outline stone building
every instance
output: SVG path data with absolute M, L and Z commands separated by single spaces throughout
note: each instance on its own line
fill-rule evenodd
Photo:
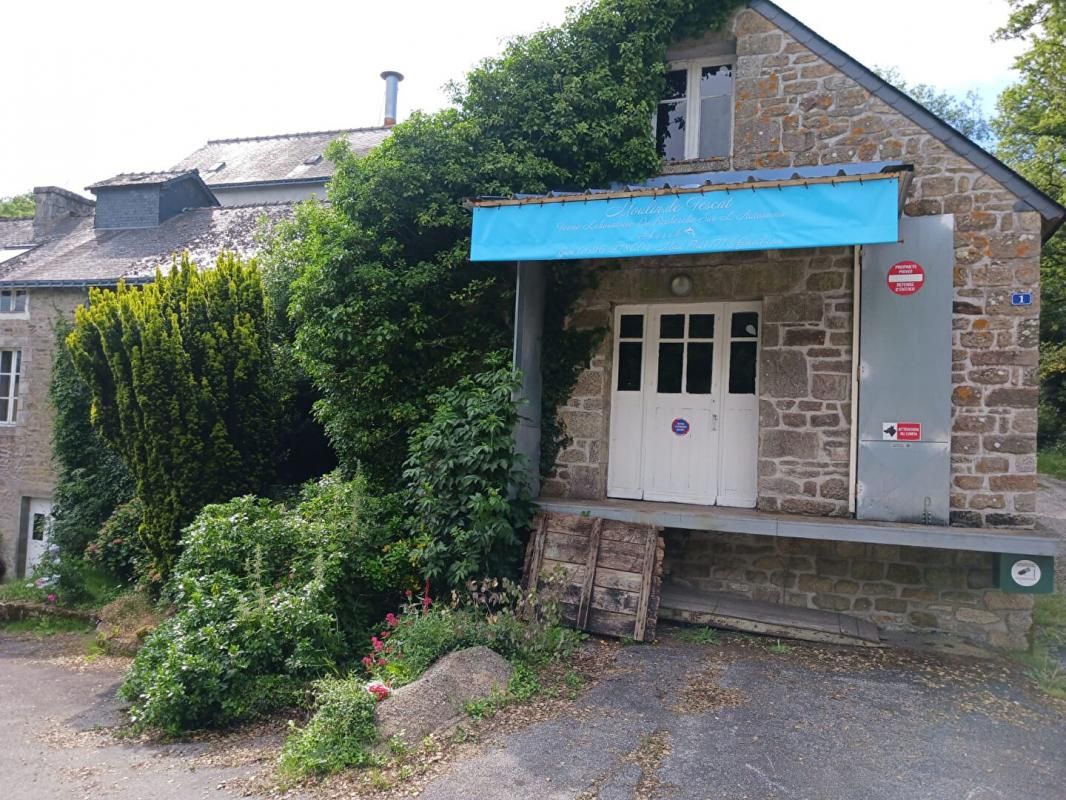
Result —
M 1066 211 L 988 153 L 768 0 L 750 0 L 723 31 L 678 44 L 668 54 L 667 94 L 653 123 L 665 174 L 638 187 L 474 203 L 473 259 L 518 262 L 516 353 L 529 403 L 517 440 L 537 464 L 540 429 L 540 342 L 544 297 L 544 261 L 562 260 L 596 278 L 567 324 L 607 332 L 559 417 L 570 441 L 540 489 L 544 509 L 662 525 L 667 530 L 663 609 L 690 610 L 715 593 L 858 617 L 890 629 L 946 631 L 999 646 L 1022 647 L 1030 622 L 1032 591 L 1049 591 L 1055 543 L 1035 530 L 1040 249 L 1066 217 Z

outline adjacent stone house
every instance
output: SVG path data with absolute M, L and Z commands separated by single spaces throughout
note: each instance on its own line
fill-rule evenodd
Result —
M 652 127 L 665 162 L 664 175 L 638 187 L 474 203 L 473 259 L 518 262 L 516 354 L 530 402 L 517 440 L 537 464 L 545 261 L 562 260 L 596 278 L 568 324 L 607 331 L 559 418 L 571 440 L 541 487 L 541 505 L 548 510 L 659 524 L 667 529 L 663 613 L 691 611 L 716 593 L 864 618 L 886 629 L 940 630 L 1003 646 L 1023 646 L 1034 592 L 1049 590 L 1056 543 L 1035 530 L 1040 250 L 1066 212 L 999 161 L 768 0 L 750 0 L 725 30 L 674 46 L 669 55 L 668 87 Z

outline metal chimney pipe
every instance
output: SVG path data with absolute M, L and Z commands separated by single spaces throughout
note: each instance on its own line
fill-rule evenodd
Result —
M 398 86 L 400 81 L 404 80 L 403 74 L 395 71 L 386 71 L 381 73 L 381 78 L 385 80 L 386 84 L 386 95 L 384 119 L 384 127 L 390 127 L 396 124 L 397 109 Z

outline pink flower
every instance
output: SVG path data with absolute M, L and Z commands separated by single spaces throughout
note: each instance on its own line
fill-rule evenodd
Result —
M 409 589 L 405 591 L 405 593 L 406 598 L 410 601 L 412 599 L 413 595 L 413 590 Z
M 383 642 L 374 635 L 371 639 L 371 643 L 375 652 L 378 652 L 382 650 L 384 646 Z
M 362 660 L 363 665 L 368 669 L 372 667 L 374 662 L 370 656 L 365 656 Z
M 422 606 L 423 610 L 428 610 L 432 603 L 430 596 L 430 587 L 429 582 L 427 579 L 424 590 L 424 594 L 422 598 Z
M 380 702 L 389 697 L 391 693 L 391 689 L 385 684 L 379 681 L 372 681 L 366 685 L 366 690 L 374 696 L 377 702 Z
M 54 594 L 49 594 L 47 597 L 47 601 L 52 604 L 56 603 L 58 597 Z
M 389 637 L 390 633 L 388 630 L 381 632 L 380 637 L 383 641 Z
M 385 620 L 387 624 L 390 628 L 398 625 L 399 621 L 395 614 L 391 613 L 386 614 Z

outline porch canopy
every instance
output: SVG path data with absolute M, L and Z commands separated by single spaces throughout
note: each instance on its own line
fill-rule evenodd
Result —
M 481 198 L 472 202 L 473 222 L 471 261 L 534 261 L 629 257 L 874 244 L 899 241 L 899 218 L 911 171 L 910 165 L 881 162 L 743 173 L 725 172 L 660 177 L 644 184 L 578 193 L 553 192 L 547 195 Z

